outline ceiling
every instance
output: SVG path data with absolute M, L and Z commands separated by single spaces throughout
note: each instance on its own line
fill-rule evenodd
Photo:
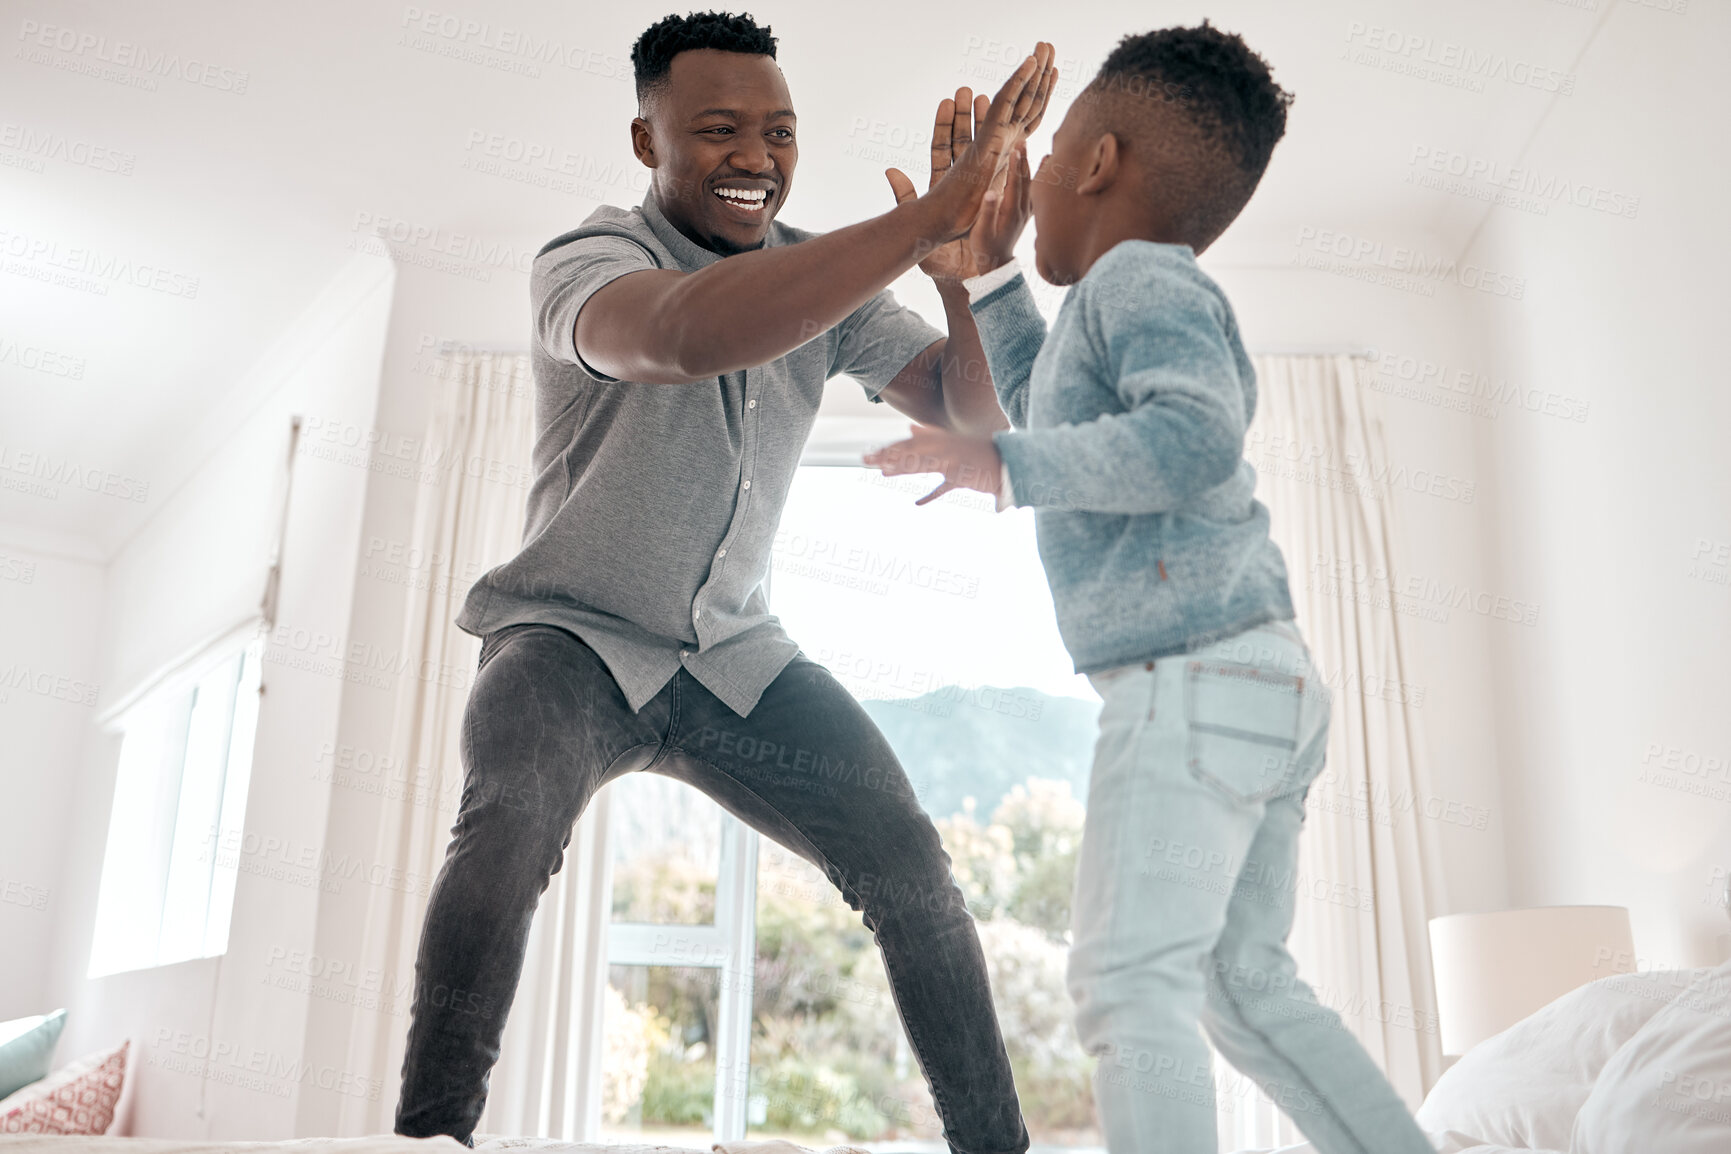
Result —
M 265 8 L 204 0 L 63 3 L 29 7 L 7 1 L 7 47 L 0 83 L 0 476 L 15 477 L 19 454 L 43 454 L 105 478 L 106 493 L 63 487 L 52 500 L 22 484 L 0 489 L 0 527 L 109 556 L 163 503 L 162 485 L 135 501 L 127 484 L 186 471 L 190 428 L 220 404 L 379 223 L 395 230 L 416 253 L 496 268 L 482 291 L 522 301 L 527 278 L 509 267 L 604 202 L 635 205 L 643 189 L 626 131 L 635 109 L 627 54 L 642 29 L 671 10 L 665 3 L 557 4 L 542 0 L 459 0 L 461 7 L 312 0 Z M 1245 35 L 1297 97 L 1288 132 L 1251 207 L 1207 258 L 1223 266 L 1289 263 L 1301 228 L 1328 228 L 1452 257 L 1467 243 L 1486 209 L 1476 200 L 1430 194 L 1406 182 L 1417 149 L 1517 159 L 1605 17 L 1560 0 L 1454 0 L 1450 3 L 1227 0 L 1217 3 L 1080 3 L 1054 21 L 1050 4 L 813 3 L 773 0 L 749 9 L 773 30 L 800 118 L 800 175 L 782 219 L 812 229 L 834 228 L 891 206 L 882 168 L 901 165 L 923 185 L 926 160 L 917 143 L 938 100 L 962 83 L 991 91 L 1037 37 L 1053 39 L 1066 74 L 1057 103 L 1065 105 L 1122 33 L 1204 17 Z M 1456 67 L 1416 76 L 1413 62 L 1470 53 L 1500 73 L 1476 80 Z M 481 344 L 520 342 L 521 329 L 461 334 Z M 1034 144 L 1036 158 L 1061 116 L 1056 106 Z M 521 149 L 552 169 L 508 160 Z

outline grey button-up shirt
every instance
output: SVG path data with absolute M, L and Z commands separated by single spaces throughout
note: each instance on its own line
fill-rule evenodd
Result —
M 601 206 L 577 229 L 553 240 L 539 253 L 531 272 L 537 433 L 523 547 L 514 559 L 486 573 L 471 589 L 456 624 L 477 636 L 519 623 L 546 623 L 574 632 L 604 660 L 634 711 L 652 699 L 682 665 L 737 714 L 749 715 L 762 693 L 799 650 L 768 609 L 765 587 L 775 531 L 827 379 L 841 373 L 857 379 L 872 399 L 919 353 L 945 335 L 883 291 L 831 329 L 769 364 L 683 386 L 618 381 L 582 363 L 574 344 L 574 318 L 589 296 L 619 275 L 655 267 L 694 272 L 723 257 L 686 238 L 663 216 L 650 193 L 636 210 Z M 817 234 L 774 221 L 767 245 L 795 244 Z

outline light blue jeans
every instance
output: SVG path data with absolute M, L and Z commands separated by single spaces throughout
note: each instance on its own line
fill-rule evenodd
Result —
M 1322 1154 L 1435 1154 L 1395 1091 L 1341 1020 L 1299 979 L 1286 943 L 1294 918 L 1298 842 L 1308 787 L 1323 767 L 1331 696 L 1312 669 L 1304 641 L 1291 622 L 1277 622 L 1238 634 L 1201 651 L 1095 673 L 1090 679 L 1104 700 L 1076 886 L 1068 979 L 1083 1047 L 1100 1058 L 1094 1084 L 1102 1128 L 1111 1154 L 1217 1154 L 1216 1104 L 1202 1025 L 1222 1055 L 1264 1089 Z

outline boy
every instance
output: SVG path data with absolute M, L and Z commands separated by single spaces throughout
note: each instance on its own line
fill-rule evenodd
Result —
M 1322 766 L 1330 705 L 1294 621 L 1284 565 L 1242 451 L 1257 393 L 1229 302 L 1195 262 L 1247 203 L 1284 128 L 1289 97 L 1241 39 L 1206 24 L 1124 38 L 1068 113 L 1035 177 L 1022 157 L 969 235 L 973 269 L 961 269 L 1000 399 L 1015 428 L 985 438 L 926 428 L 865 458 L 888 474 L 942 471 L 945 489 L 965 485 L 1035 509 L 1038 541 L 1066 648 L 1104 700 L 1076 888 L 1069 979 L 1082 1044 L 1101 1059 L 1095 1085 L 1103 1130 L 1113 1154 L 1215 1154 L 1215 1100 L 1199 1020 L 1224 1056 L 1256 1079 L 1323 1154 L 1430 1154 L 1432 1148 L 1369 1056 L 1300 980 L 1285 945 L 1294 913 L 1291 886 L 1305 793 Z M 1035 265 L 1047 282 L 1072 287 L 1049 334 L 1010 252 L 1030 212 L 1036 220 Z

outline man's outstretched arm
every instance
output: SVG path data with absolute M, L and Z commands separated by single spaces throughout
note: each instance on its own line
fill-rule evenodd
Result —
M 926 348 L 878 394 L 880 398 L 918 422 L 980 437 L 1011 426 L 999 404 L 981 339 L 969 306 L 967 291 L 958 285 L 941 284 L 939 290 L 945 307 L 949 337 Z
M 1050 85 L 1051 47 L 1044 44 L 1002 86 L 976 141 L 928 195 L 901 204 L 880 216 L 795 244 L 736 254 L 691 274 L 667 270 L 644 270 L 623 275 L 596 291 L 580 309 L 572 332 L 582 361 L 619 380 L 676 384 L 691 383 L 773 361 L 838 323 L 924 257 L 971 226 L 1001 161 L 1041 113 Z

